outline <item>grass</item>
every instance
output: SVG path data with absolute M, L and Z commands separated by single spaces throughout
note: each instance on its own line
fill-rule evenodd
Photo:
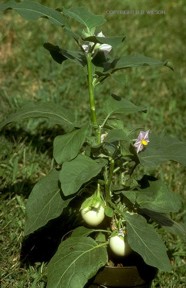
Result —
M 145 128 L 149 128 L 157 133 L 163 131 L 175 136 L 182 140 L 186 139 L 185 120 L 186 99 L 184 92 L 186 87 L 185 48 L 186 29 L 184 29 L 185 21 L 185 11 L 184 0 L 179 0 L 175 2 L 165 1 L 145 0 L 137 1 L 121 0 L 102 2 L 89 1 L 85 4 L 84 1 L 62 1 L 61 5 L 58 0 L 37 1 L 52 7 L 63 6 L 67 7 L 85 5 L 90 9 L 95 13 L 104 15 L 108 21 L 103 30 L 105 35 L 114 35 L 119 33 L 127 36 L 123 46 L 118 49 L 121 53 L 137 53 L 165 60 L 169 59 L 175 68 L 174 72 L 164 68 L 160 69 L 151 69 L 147 68 L 135 69 L 120 73 L 98 88 L 97 93 L 97 105 L 100 109 L 100 114 L 105 99 L 109 94 L 114 93 L 125 97 L 137 104 L 148 106 L 148 114 L 126 119 L 136 126 L 140 120 Z M 75 115 L 83 121 L 87 120 L 86 112 L 88 103 L 85 76 L 77 66 L 67 63 L 62 66 L 53 62 L 43 47 L 43 43 L 48 41 L 68 47 L 73 45 L 62 33 L 60 29 L 53 26 L 43 19 L 36 22 L 26 22 L 14 12 L 10 12 L 0 18 L 0 60 L 1 64 L 0 85 L 0 120 L 4 119 L 7 114 L 29 101 L 53 101 L 71 109 L 75 110 Z M 1 223 L 0 246 L 1 288 L 45 287 L 46 279 L 46 264 L 40 261 L 32 265 L 21 265 L 20 256 L 24 235 L 25 203 L 34 183 L 49 171 L 52 164 L 52 144 L 56 131 L 52 129 L 50 125 L 40 120 L 29 120 L 20 124 L 12 125 L 3 130 L 0 136 L 0 219 Z M 185 287 L 186 279 L 186 251 L 184 242 L 178 237 L 168 233 L 166 240 L 171 256 L 173 268 L 171 273 L 159 273 L 157 278 L 153 283 L 153 288 L 157 287 L 164 288 Z M 177 220 L 184 220 L 186 208 L 185 170 L 177 164 L 168 163 L 160 168 L 158 173 L 162 174 L 169 187 L 183 198 L 183 209 L 176 215 L 172 215 Z M 166 12 L 161 15 L 147 15 L 147 10 L 159 10 Z M 116 14 L 123 10 L 131 12 L 128 14 Z M 145 14 L 137 15 L 137 10 L 143 10 Z M 30 252 L 36 248 L 30 246 Z

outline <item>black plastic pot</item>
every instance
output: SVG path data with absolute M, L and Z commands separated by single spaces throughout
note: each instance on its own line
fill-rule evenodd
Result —
M 139 257 L 135 257 L 135 261 L 136 261 L 135 265 L 133 264 L 121 267 L 116 267 L 106 266 L 100 270 L 99 271 L 88 288 L 97 288 L 101 287 L 116 288 L 127 288 L 131 287 L 138 288 L 150 288 L 152 283 L 152 280 L 156 277 L 157 273 L 157 269 L 148 265 Z

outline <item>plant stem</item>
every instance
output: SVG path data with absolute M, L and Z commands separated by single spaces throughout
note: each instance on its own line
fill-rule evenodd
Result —
M 112 176 L 113 178 L 114 164 L 115 164 L 114 159 L 111 158 L 110 161 L 109 177 L 108 185 L 109 187 L 109 192 L 111 190 Z
M 98 123 L 97 122 L 96 110 L 95 103 L 94 89 L 93 78 L 93 69 L 91 59 L 91 53 L 88 53 L 87 56 L 87 63 L 88 81 L 89 97 L 90 109 L 91 121 L 92 125 L 95 130 L 96 135 L 97 137 L 97 141 L 99 145 L 101 141 L 101 135 Z
M 114 159 L 110 158 L 109 163 L 109 171 L 105 171 L 105 180 L 106 196 L 106 201 L 110 201 L 111 199 L 110 190 L 111 192 L 111 186 L 112 180 L 114 169 Z

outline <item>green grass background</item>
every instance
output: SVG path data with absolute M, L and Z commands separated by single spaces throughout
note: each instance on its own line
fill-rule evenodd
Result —
M 96 103 L 101 114 L 104 101 L 111 93 L 118 94 L 134 102 L 148 107 L 148 113 L 144 115 L 133 116 L 125 119 L 135 125 L 141 121 L 141 126 L 159 133 L 164 132 L 173 135 L 181 140 L 186 140 L 185 118 L 186 104 L 186 70 L 185 66 L 186 58 L 185 48 L 186 30 L 186 6 L 184 0 L 170 1 L 143 0 L 71 1 L 46 0 L 37 2 L 56 8 L 63 7 L 85 6 L 94 13 L 102 15 L 107 19 L 107 23 L 100 29 L 108 36 L 121 35 L 127 36 L 125 42 L 117 49 L 117 53 L 124 54 L 136 53 L 164 60 L 169 60 L 174 68 L 174 72 L 166 68 L 151 69 L 147 67 L 119 72 L 98 88 L 96 95 Z M 77 118 L 86 121 L 88 102 L 86 82 L 86 76 L 80 67 L 69 62 L 59 65 L 52 61 L 47 51 L 42 47 L 43 43 L 48 41 L 65 48 L 74 46 L 63 33 L 63 30 L 42 19 L 36 22 L 28 22 L 24 20 L 14 12 L 9 12 L 0 17 L 0 120 L 4 119 L 7 114 L 29 101 L 53 101 L 73 110 Z M 49 124 L 39 120 L 29 120 L 19 124 L 9 126 L 0 133 L 0 265 L 1 288 L 8 288 L 45 287 L 46 273 L 46 264 L 37 262 L 34 266 L 20 267 L 20 251 L 23 238 L 26 200 L 35 182 L 48 172 L 52 165 L 52 141 L 55 136 L 55 131 Z M 178 237 L 171 235 L 165 235 L 166 243 L 171 252 L 171 256 L 173 268 L 171 273 L 159 273 L 157 278 L 153 283 L 153 287 L 169 288 L 186 286 L 186 251 L 184 242 Z M 172 216 L 176 220 L 184 220 L 186 210 L 185 171 L 179 164 L 169 163 L 159 168 L 158 173 L 162 174 L 169 187 L 176 193 L 180 194 L 183 200 L 183 207 L 179 213 Z M 159 10 L 160 14 L 146 14 L 150 10 Z M 143 15 L 137 12 L 143 10 Z

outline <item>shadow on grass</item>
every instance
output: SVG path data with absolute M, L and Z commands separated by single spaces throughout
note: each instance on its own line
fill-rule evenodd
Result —
M 26 266 L 33 265 L 37 262 L 48 262 L 52 257 L 55 253 L 59 245 L 64 234 L 68 232 L 67 227 L 68 229 L 68 225 L 65 225 L 68 221 L 67 217 L 63 214 L 63 215 L 59 217 L 56 219 L 50 221 L 46 226 L 42 228 L 30 235 L 24 238 L 21 249 L 20 256 L 20 266 L 22 267 Z
M 19 128 L 13 126 L 7 127 L 9 128 L 4 129 L 2 135 L 11 143 L 15 146 L 18 143 L 22 142 L 27 145 L 32 146 L 33 149 L 38 153 L 46 153 L 46 155 L 52 158 L 52 154 L 53 142 L 54 138 L 58 135 L 63 135 L 65 131 L 60 128 L 62 127 L 56 126 L 53 128 L 49 128 L 45 126 L 42 125 L 36 128 L 35 128 L 33 133 L 25 130 L 25 129 L 21 127 Z
M 28 198 L 29 195 L 33 188 L 35 184 L 35 183 L 29 180 L 24 180 L 26 181 L 19 182 L 12 185 L 8 184 L 4 187 L 2 189 L 3 181 L 0 187 L 1 191 L 2 199 L 4 200 L 13 198 L 16 195 L 20 195 L 24 197 L 24 198 Z M 0 176 L 0 181 L 2 181 L 1 177 Z
M 27 155 L 28 159 L 26 159 L 27 164 L 26 169 L 30 168 L 29 167 L 29 163 L 36 163 L 40 164 L 42 171 L 42 166 L 47 167 L 47 160 L 50 166 L 53 155 L 53 141 L 56 135 L 63 135 L 64 131 L 59 127 L 49 128 L 42 124 L 32 132 L 28 132 L 22 127 L 18 128 L 12 125 L 4 128 L 0 136 L 0 190 L 3 197 L 5 199 L 13 197 L 16 195 L 22 195 L 26 198 L 28 197 L 35 183 L 35 175 L 30 174 L 25 176 L 21 172 L 16 175 L 16 179 L 13 180 L 14 176 L 13 175 L 15 169 L 19 169 L 19 166 L 15 167 L 13 166 L 19 163 L 14 163 L 15 157 L 16 155 L 21 158 L 23 158 L 25 146 L 28 152 Z M 22 165 L 22 159 L 20 159 L 20 165 Z

